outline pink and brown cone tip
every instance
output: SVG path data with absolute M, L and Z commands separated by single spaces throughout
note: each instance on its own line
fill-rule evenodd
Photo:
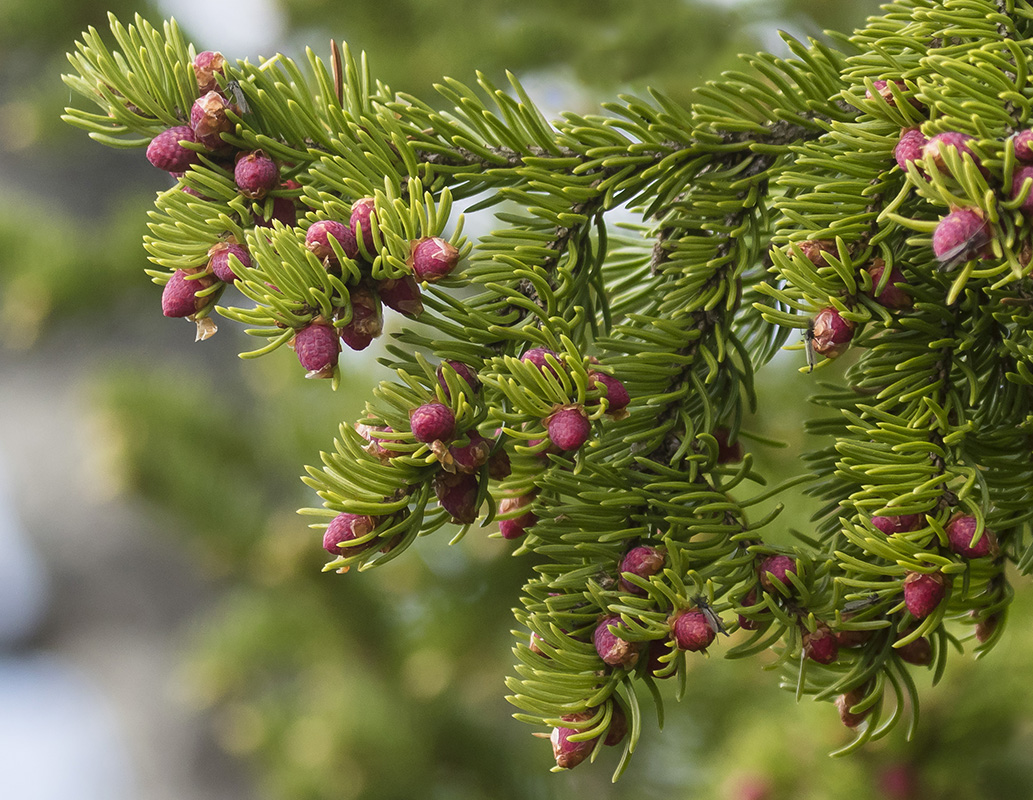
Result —
M 900 269 L 896 265 L 892 268 L 884 286 L 880 291 L 879 286 L 886 271 L 885 261 L 880 258 L 876 258 L 866 267 L 872 281 L 872 288 L 869 295 L 874 301 L 886 308 L 893 310 L 901 310 L 909 308 L 913 305 L 913 299 L 907 291 L 901 288 L 898 284 L 905 284 L 906 280 Z
M 466 432 L 468 443 L 464 445 L 453 445 L 448 448 L 447 466 L 443 461 L 444 468 L 466 473 L 474 473 L 479 472 L 482 466 L 487 462 L 492 446 L 491 442 L 475 430 Z
M 669 620 L 670 630 L 677 649 L 693 652 L 703 652 L 714 641 L 716 634 L 706 614 L 698 609 L 688 609 Z
M 621 560 L 618 571 L 622 575 L 619 579 L 619 585 L 622 590 L 640 596 L 644 596 L 648 593 L 637 585 L 629 581 L 624 576 L 625 572 L 640 578 L 647 579 L 661 570 L 665 563 L 665 553 L 659 549 L 648 545 L 640 545 L 630 549 Z
M 153 166 L 170 173 L 181 173 L 199 163 L 199 156 L 197 152 L 183 146 L 180 142 L 198 143 L 198 139 L 191 128 L 187 126 L 175 126 L 164 131 L 153 138 L 146 150 L 146 157 Z
M 877 785 L 881 793 L 883 800 L 919 800 L 926 796 L 921 785 L 917 771 L 911 764 L 901 763 L 883 768 L 877 778 Z
M 649 643 L 647 654 L 647 668 L 650 674 L 658 678 L 666 678 L 671 677 L 675 674 L 674 670 L 668 671 L 671 663 L 661 659 L 671 652 L 669 642 L 673 642 L 673 639 L 664 639 L 654 640 Z
M 439 237 L 428 237 L 412 242 L 409 263 L 415 277 L 419 281 L 434 283 L 442 280 L 452 273 L 458 263 L 459 257 L 459 251 L 449 242 Z
M 372 542 L 354 546 L 341 546 L 347 543 L 363 537 L 376 528 L 376 520 L 370 516 L 345 513 L 341 513 L 330 522 L 323 537 L 323 547 L 330 554 L 336 556 L 349 556 L 362 552 L 370 547 Z
M 944 151 L 948 148 L 954 148 L 960 158 L 967 154 L 972 158 L 981 172 L 985 172 L 969 145 L 976 137 L 956 131 L 949 131 L 932 136 L 926 143 L 923 149 L 923 158 L 927 168 L 932 164 L 942 173 L 950 173 L 944 157 Z
M 369 443 L 363 448 L 370 454 L 385 462 L 393 456 L 394 452 L 384 447 L 382 443 L 398 441 L 376 434 L 393 433 L 393 429 L 389 426 L 372 426 L 357 422 L 354 426 L 357 433 Z
M 869 629 L 844 629 L 835 631 L 834 634 L 839 647 L 846 648 L 857 647 L 862 645 L 871 639 L 873 631 Z M 843 622 L 849 621 L 851 614 L 843 614 Z
M 307 371 L 306 378 L 331 378 L 337 364 L 340 350 L 338 335 L 332 326 L 323 322 L 314 322 L 296 331 L 292 344 L 299 361 Z
M 756 620 L 749 617 L 740 612 L 738 615 L 738 623 L 740 628 L 747 630 L 755 630 L 761 628 L 765 623 L 760 620 Z M 739 605 L 744 608 L 752 607 L 758 605 L 758 595 L 756 587 L 750 589 L 747 593 L 740 601 Z
M 900 138 L 894 150 L 894 157 L 898 166 L 906 173 L 908 164 L 924 158 L 924 149 L 928 141 L 927 137 L 923 134 L 919 128 L 910 128 L 902 131 Z
M 240 194 L 249 199 L 262 199 L 272 190 L 279 186 L 279 166 L 260 149 L 246 153 L 237 154 L 234 169 L 234 179 Z
M 552 728 L 550 739 L 553 749 L 553 753 L 557 766 L 563 769 L 572 769 L 587 759 L 598 742 L 598 738 L 593 738 L 582 741 L 571 741 L 571 737 L 579 733 L 579 729 L 561 726 Z M 581 714 L 562 716 L 563 721 L 570 722 L 580 722 L 591 718 L 591 714 Z
M 407 275 L 397 279 L 386 279 L 378 282 L 377 289 L 382 302 L 391 309 L 411 318 L 415 318 L 421 315 L 424 309 L 420 288 L 412 276 Z
M 185 194 L 206 201 L 210 201 L 214 199 L 190 185 L 184 180 L 180 180 L 187 173 L 183 172 L 173 172 L 169 174 L 177 180 L 177 188 Z
M 981 619 L 978 618 L 979 611 L 974 610 L 969 614 L 977 619 L 974 631 L 975 638 L 981 645 L 991 639 L 1002 621 L 1003 617 L 1000 612 L 995 613 Z
M 731 430 L 721 427 L 715 429 L 712 434 L 718 444 L 717 463 L 721 465 L 732 463 L 738 463 L 742 461 L 744 456 L 744 449 L 741 441 L 730 442 Z
M 871 521 L 873 526 L 887 536 L 897 533 L 914 531 L 921 527 L 924 521 L 923 515 L 918 514 L 909 514 L 905 515 L 885 516 L 872 516 Z
M 847 727 L 853 729 L 859 727 L 866 718 L 871 714 L 873 707 L 869 707 L 856 712 L 850 710 L 867 697 L 866 687 L 861 686 L 853 689 L 838 696 L 836 700 L 836 706 L 842 723 Z
M 220 52 L 214 51 L 204 51 L 197 54 L 192 62 L 192 66 L 195 76 L 199 94 L 203 95 L 210 91 L 219 91 L 216 75 L 224 75 L 226 60 Z
M 948 546 L 951 551 L 968 559 L 983 558 L 997 551 L 997 544 L 995 534 L 985 527 L 973 545 L 972 541 L 977 531 L 978 523 L 974 516 L 958 513 L 949 520 L 945 529 L 948 539 Z
M 877 95 L 881 97 L 889 106 L 896 107 L 897 103 L 892 89 L 896 88 L 898 94 L 907 94 L 907 84 L 902 80 L 873 80 L 874 95 L 871 89 L 866 89 L 866 99 L 871 100 Z M 916 98 L 910 97 L 906 101 L 916 108 L 922 108 L 922 104 Z
M 804 256 L 816 267 L 824 267 L 829 264 L 821 254 L 828 253 L 832 255 L 837 255 L 838 251 L 835 242 L 831 240 L 816 240 L 811 239 L 794 242 Z
M 209 91 L 196 100 L 191 108 L 190 115 L 190 125 L 198 141 L 211 151 L 225 149 L 227 145 L 221 138 L 221 133 L 228 133 L 234 131 L 234 124 L 227 115 L 228 110 L 239 114 L 239 109 L 216 91 Z
M 535 348 L 530 348 L 521 355 L 520 360 L 534 365 L 544 372 L 547 371 L 555 377 L 559 377 L 556 368 L 545 358 L 548 356 L 555 360 L 562 366 L 563 362 L 558 357 L 554 351 L 548 348 L 537 347 Z
M 795 560 L 785 555 L 772 555 L 762 561 L 758 570 L 760 582 L 765 591 L 770 592 L 779 591 L 773 579 L 778 581 L 790 591 L 794 590 L 794 584 L 786 577 L 790 574 L 797 575 L 797 566 Z
M 198 297 L 196 293 L 212 285 L 212 279 L 204 274 L 197 277 L 190 277 L 199 273 L 189 273 L 182 269 L 176 271 L 163 288 L 162 297 L 162 311 L 164 316 L 174 318 L 190 317 L 206 307 L 210 301 L 209 296 Z
M 813 321 L 812 334 L 812 345 L 815 352 L 830 359 L 839 355 L 847 349 L 854 334 L 854 323 L 846 319 L 835 308 L 829 307 L 818 312 Z
M 1020 162 L 1026 164 L 1033 164 L 1033 130 L 1029 129 L 1025 129 L 1016 133 L 1012 138 L 1015 157 Z
M 729 795 L 729 800 L 777 800 L 772 780 L 762 775 L 749 775 L 739 779 L 734 794 Z
M 637 663 L 641 647 L 641 643 L 624 640 L 609 630 L 609 626 L 618 626 L 622 623 L 619 615 L 612 615 L 604 618 L 598 623 L 593 635 L 593 644 L 600 658 L 608 665 L 630 669 Z
M 276 196 L 271 199 L 271 215 L 267 218 L 259 214 L 254 214 L 254 224 L 259 227 L 272 227 L 275 220 L 288 227 L 294 226 L 297 222 L 297 207 L 293 198 L 284 196 Z
M 350 310 L 351 318 L 347 324 L 338 327 L 338 333 L 343 343 L 353 350 L 360 351 L 369 346 L 374 338 L 382 334 L 383 326 L 380 301 L 372 292 L 362 286 L 357 286 L 351 289 L 350 296 L 351 305 Z M 338 311 L 340 318 L 347 314 L 348 310 L 343 308 Z
M 628 729 L 628 724 L 626 715 L 622 708 L 615 703 L 611 713 L 611 719 L 606 736 L 603 741 L 604 746 L 615 746 L 621 743 L 627 735 Z
M 594 385 L 600 386 L 604 390 L 607 406 L 607 413 L 613 416 L 626 416 L 625 408 L 630 404 L 630 396 L 624 384 L 617 378 L 598 371 L 593 370 L 588 373 L 588 382 L 590 387 Z
M 476 395 L 479 391 L 481 384 L 476 372 L 471 367 L 464 363 L 456 360 L 447 360 L 438 366 L 436 373 L 437 381 L 443 390 L 447 398 L 451 401 L 451 395 L 446 378 L 446 370 L 453 372 L 461 381 L 460 386 L 462 390 L 462 383 L 466 383 L 466 387 L 463 391 L 469 399 Z
M 339 259 L 330 241 L 331 236 L 336 240 L 341 249 L 348 258 L 353 259 L 357 257 L 358 252 L 354 232 L 347 224 L 334 220 L 320 220 L 315 222 L 306 230 L 305 247 L 321 261 L 328 261 L 332 264 L 339 264 Z
M 238 278 L 234 271 L 231 256 L 235 257 L 243 267 L 250 268 L 252 264 L 249 252 L 244 246 L 234 242 L 224 241 L 214 245 L 208 250 L 209 260 L 208 265 L 210 270 L 218 279 L 228 283 L 234 283 Z
M 803 651 L 807 658 L 820 664 L 827 665 L 835 662 L 838 658 L 838 640 L 826 624 L 819 623 L 815 631 L 805 631 L 802 636 Z
M 932 662 L 933 655 L 932 646 L 928 638 L 923 636 L 905 644 L 894 648 L 894 650 L 900 658 L 906 662 L 916 666 L 929 666 Z
M 489 457 L 488 464 L 489 477 L 494 480 L 500 481 L 510 476 L 512 472 L 512 467 L 510 458 L 505 446 L 501 444 L 497 444 Z
M 562 451 L 573 451 L 578 449 L 588 440 L 591 429 L 591 424 L 582 406 L 576 405 L 561 408 L 544 420 L 550 441 Z
M 451 408 L 440 403 L 432 402 L 421 405 L 410 412 L 410 422 L 413 435 L 416 440 L 423 443 L 430 443 L 436 441 L 449 442 L 455 434 L 456 418 Z
M 959 208 L 952 211 L 939 221 L 934 231 L 932 240 L 934 253 L 942 263 L 960 263 L 988 254 L 988 246 L 991 241 L 991 230 L 982 213 L 970 208 Z
M 903 582 L 903 590 L 905 606 L 910 614 L 916 619 L 921 620 L 932 614 L 944 598 L 946 593 L 946 586 L 945 579 L 938 573 L 925 574 L 927 573 L 909 572 Z
M 499 518 L 526 509 L 524 512 L 507 519 L 499 519 L 499 530 L 503 538 L 510 540 L 523 536 L 538 520 L 537 516 L 530 510 L 536 496 L 534 492 L 513 497 L 505 497 L 499 502 L 498 511 Z
M 358 247 L 358 242 L 362 242 L 367 253 L 371 256 L 376 256 L 377 250 L 374 238 L 373 228 L 378 224 L 375 209 L 375 200 L 371 197 L 365 197 L 356 201 L 352 206 L 349 218 L 349 224 L 352 228 L 353 236 L 357 243 L 357 251 L 361 253 Z
M 433 480 L 433 487 L 440 506 L 451 516 L 453 522 L 461 524 L 468 524 L 476 521 L 478 508 L 477 499 L 479 492 L 479 481 L 477 475 L 460 473 L 450 473 L 442 471 L 436 474 Z
M 1020 196 L 1024 185 L 1027 179 L 1033 179 L 1033 165 L 1026 165 L 1018 167 L 1014 170 L 1010 198 L 1014 199 Z M 1033 186 L 1026 194 L 1024 199 L 1018 208 L 1022 212 L 1026 214 L 1033 214 Z

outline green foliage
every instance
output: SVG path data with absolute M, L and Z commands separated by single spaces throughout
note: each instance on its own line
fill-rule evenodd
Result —
M 317 26 L 343 33 L 352 44 L 372 53 L 383 53 L 401 41 L 396 58 L 381 66 L 385 80 L 415 92 L 425 93 L 436 76 L 449 72 L 463 75 L 501 65 L 518 72 L 556 68 L 572 72 L 581 83 L 603 88 L 640 81 L 645 76 L 662 76 L 666 84 L 690 91 L 700 75 L 742 41 L 740 14 L 711 4 L 646 4 L 659 13 L 644 13 L 642 8 L 612 0 L 556 4 L 537 0 L 521 3 L 517 9 L 506 3 L 463 0 L 446 4 L 429 4 L 411 0 L 347 7 L 291 0 L 284 5 L 292 24 L 308 27 Z M 684 32 L 698 28 L 709 32 L 687 47 Z
M 31 345 L 54 316 L 80 317 L 87 313 L 111 312 L 120 298 L 137 295 L 125 275 L 124 263 L 111 255 L 137 249 L 144 229 L 141 219 L 129 213 L 117 215 L 108 223 L 89 225 L 52 206 L 30 201 L 6 202 L 0 206 L 0 266 L 5 278 L 4 293 L 0 301 L 0 311 L 9 324 L 5 339 L 8 346 L 22 348 Z M 25 235 L 40 227 L 41 220 L 46 220 L 45 235 Z M 137 208 L 142 197 L 128 197 L 126 203 Z
M 366 569 L 392 560 L 452 520 L 461 538 L 473 523 L 448 495 L 458 485 L 487 526 L 507 499 L 528 498 L 537 519 L 515 551 L 536 557 L 517 609 L 516 673 L 506 683 L 521 720 L 555 730 L 571 725 L 598 745 L 627 718 L 620 775 L 643 734 L 643 698 L 663 703 L 657 680 L 676 675 L 685 688 L 692 658 L 672 638 L 672 622 L 684 609 L 703 608 L 717 631 L 737 637 L 725 654 L 735 659 L 770 650 L 785 687 L 865 713 L 844 753 L 885 735 L 902 719 L 917 725 L 916 659 L 939 680 L 951 649 L 974 632 L 979 655 L 998 642 L 1012 594 L 1006 567 L 1029 571 L 1030 513 L 1029 224 L 1011 187 L 1017 159 L 1012 134 L 1030 126 L 1029 40 L 1033 33 L 1033 7 L 1021 0 L 901 0 L 837 46 L 786 39 L 791 57 L 757 54 L 685 106 L 659 92 L 606 104 L 601 115 L 568 114 L 549 124 L 512 75 L 505 91 L 481 73 L 474 88 L 448 78 L 436 87 L 449 111 L 386 87 L 345 47 L 338 71 L 310 52 L 307 72 L 286 57 L 227 65 L 219 86 L 234 103 L 222 142 L 158 199 L 146 242 L 158 284 L 180 268 L 204 278 L 210 247 L 230 239 L 247 245 L 255 264 L 241 269 L 237 288 L 254 305 L 214 309 L 271 341 L 248 356 L 264 355 L 320 320 L 344 331 L 361 313 L 357 297 L 411 273 L 417 240 L 439 235 L 456 246 L 462 268 L 424 289 L 420 323 L 394 334 L 383 363 L 394 371 L 304 479 L 324 503 L 302 512 L 326 523 L 340 514 L 372 515 L 375 529 L 326 565 L 326 570 Z M 69 108 L 65 119 L 108 145 L 136 146 L 189 117 L 194 53 L 174 24 L 123 26 L 111 20 L 121 51 L 109 51 L 94 30 L 80 43 L 67 84 L 102 108 L 99 114 Z M 812 429 L 828 442 L 807 455 L 809 475 L 770 486 L 752 453 L 730 455 L 726 444 L 749 439 L 748 415 L 761 411 L 753 380 L 796 328 L 829 362 L 850 341 L 849 367 L 819 394 Z M 457 419 L 457 445 L 483 434 L 513 465 L 505 477 L 485 463 L 464 478 L 445 442 L 420 442 L 410 429 L 409 411 L 429 401 L 446 405 Z M 321 262 L 305 245 L 304 230 L 318 219 L 344 219 L 362 198 L 373 198 L 377 228 L 372 244 Z M 230 152 L 258 147 L 282 162 L 284 184 L 262 201 L 233 192 Z M 941 167 L 929 155 L 901 170 L 893 156 L 902 129 L 919 128 L 925 136 L 955 130 L 974 136 L 971 154 L 948 148 Z M 988 227 L 988 245 L 937 257 L 929 237 L 955 208 L 975 209 Z M 786 534 L 769 502 L 803 479 L 823 504 L 812 531 Z M 573 452 L 550 446 L 551 415 L 572 408 L 590 421 L 590 441 Z M 662 550 L 665 568 L 630 585 L 617 579 L 628 548 L 645 542 Z M 960 512 L 995 539 L 989 556 L 967 559 L 947 531 Z M 916 575 L 932 575 L 946 587 L 944 600 L 920 619 L 905 596 Z M 494 209 L 499 229 L 470 243 L 452 203 Z M 895 309 L 879 302 L 877 262 L 903 271 L 908 303 Z M 601 620 L 617 616 L 610 628 L 634 655 L 605 664 L 592 641 Z M 627 414 L 614 407 L 593 369 L 619 377 L 633 399 Z M 451 359 L 476 371 L 482 387 L 437 378 L 438 364 Z M 832 349 L 814 319 L 834 312 L 849 333 Z M 796 572 L 772 582 L 765 558 L 788 557 Z M 872 519 L 916 515 L 914 523 L 887 536 Z M 279 200 L 289 204 L 299 224 L 268 223 Z M 543 369 L 520 358 L 531 347 L 554 351 Z M 199 325 L 227 287 L 212 284 Z M 630 213 L 636 220 L 614 236 L 614 218 Z M 929 644 L 929 658 L 915 659 L 914 644 Z

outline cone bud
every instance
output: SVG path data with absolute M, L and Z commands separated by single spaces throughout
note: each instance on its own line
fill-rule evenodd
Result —
M 620 616 L 616 615 L 604 617 L 598 624 L 593 635 L 593 642 L 596 650 L 600 657 L 607 665 L 624 667 L 629 669 L 634 666 L 639 657 L 640 643 L 633 643 L 621 638 L 609 630 L 609 625 L 618 626 L 621 622 Z
M 901 288 L 899 285 L 907 282 L 900 269 L 894 265 L 884 287 L 880 291 L 878 287 L 886 270 L 884 259 L 876 258 L 868 265 L 867 269 L 872 281 L 872 288 L 869 294 L 871 298 L 884 307 L 893 310 L 901 310 L 909 308 L 913 305 L 913 299 L 907 291 Z
M 382 302 L 390 308 L 406 316 L 413 318 L 418 317 L 423 311 L 424 307 L 422 301 L 421 290 L 413 277 L 408 275 L 397 279 L 386 279 L 379 282 L 377 288 Z
M 367 253 L 371 256 L 376 256 L 377 252 L 373 232 L 373 227 L 378 224 L 375 209 L 375 200 L 371 197 L 365 197 L 356 201 L 352 206 L 349 219 L 355 241 L 362 242 Z
M 716 634 L 704 612 L 695 608 L 684 611 L 672 618 L 669 622 L 673 639 L 678 649 L 694 652 L 703 652 L 714 641 Z
M 927 166 L 933 163 L 940 172 L 949 172 L 942 152 L 949 147 L 956 149 L 960 157 L 966 154 L 972 157 L 978 167 L 982 170 L 980 163 L 968 144 L 975 140 L 973 136 L 955 131 L 949 131 L 932 136 L 926 143 L 923 149 L 923 157 Z
M 461 524 L 468 524 L 474 522 L 477 517 L 477 499 L 479 492 L 478 475 L 459 473 L 451 473 L 443 471 L 436 474 L 432 484 L 440 506 L 451 516 L 453 522 Z
M 349 556 L 361 552 L 369 547 L 371 543 L 353 546 L 343 546 L 348 542 L 364 537 L 376 527 L 376 520 L 370 516 L 345 513 L 340 513 L 329 523 L 323 538 L 323 548 L 333 556 Z
M 199 92 L 202 95 L 210 91 L 219 91 L 218 83 L 215 75 L 224 75 L 226 60 L 220 52 L 204 51 L 197 54 L 192 62 L 192 66 L 195 76 Z
M 433 402 L 421 405 L 410 412 L 410 421 L 412 432 L 417 441 L 427 443 L 438 441 L 446 442 L 451 440 L 454 435 L 456 422 L 454 413 L 451 408 L 440 403 Z
M 434 283 L 447 277 L 457 266 L 459 258 L 459 251 L 449 242 L 439 237 L 428 237 L 412 242 L 409 265 L 416 280 Z
M 188 317 L 202 310 L 209 302 L 209 297 L 197 297 L 196 293 L 212 284 L 212 279 L 206 276 L 196 277 L 189 277 L 194 274 L 181 269 L 176 271 L 163 288 L 162 297 L 162 311 L 164 316 L 177 318 Z
M 546 356 L 550 356 L 561 364 L 555 352 L 547 348 L 538 347 L 529 349 L 522 354 L 521 361 L 533 364 L 544 372 L 547 370 L 555 377 L 559 377 L 555 367 L 546 360 Z
M 334 368 L 337 364 L 340 349 L 338 335 L 332 326 L 322 322 L 315 322 L 295 331 L 293 346 L 300 363 L 308 371 L 307 378 L 332 378 Z
M 813 348 L 816 353 L 831 358 L 838 356 L 847 349 L 854 333 L 854 324 L 843 317 L 836 308 L 828 307 L 818 312 L 813 321 L 812 337 Z
M 893 649 L 901 659 L 908 663 L 918 666 L 927 666 L 931 664 L 933 655 L 932 646 L 928 638 L 922 636 L 902 646 Z
M 181 145 L 181 140 L 193 143 L 199 142 L 193 131 L 189 126 L 175 126 L 164 131 L 152 139 L 146 150 L 146 157 L 152 165 L 162 170 L 172 173 L 182 173 L 199 162 L 198 153 Z
M 984 528 L 978 540 L 972 545 L 972 540 L 976 532 L 978 524 L 974 516 L 958 513 L 949 520 L 945 529 L 948 539 L 948 546 L 951 551 L 968 559 L 981 558 L 997 551 L 996 537 L 991 530 Z
M 827 253 L 834 255 L 838 252 L 835 242 L 831 240 L 816 240 L 811 239 L 799 241 L 795 243 L 805 257 L 816 267 L 825 267 L 829 264 L 824 258 L 822 254 Z
M 353 259 L 358 255 L 354 232 L 350 226 L 335 220 L 320 220 L 311 224 L 306 232 L 305 245 L 320 261 L 328 261 L 332 264 L 338 264 L 339 260 L 330 242 L 331 236 L 336 240 L 347 257 Z
M 946 595 L 946 586 L 944 578 L 938 573 L 925 574 L 927 573 L 909 572 L 905 578 L 903 584 L 903 590 L 905 605 L 909 613 L 916 619 L 923 619 L 929 616 L 939 605 Z
M 601 372 L 592 370 L 588 374 L 588 381 L 590 386 L 594 384 L 600 386 L 604 389 L 607 403 L 607 413 L 612 414 L 623 411 L 630 402 L 630 397 L 624 385 L 619 379 Z
M 919 128 L 910 128 L 902 131 L 900 138 L 894 150 L 894 155 L 897 165 L 906 173 L 908 164 L 923 158 L 924 148 L 928 141 Z
M 239 114 L 239 109 L 216 91 L 209 91 L 194 102 L 190 112 L 190 125 L 198 141 L 211 151 L 224 149 L 227 145 L 221 138 L 220 134 L 233 131 L 234 125 L 227 115 L 227 110 Z
M 470 473 L 478 472 L 487 461 L 491 448 L 491 442 L 476 431 L 472 430 L 466 433 L 469 440 L 467 444 L 461 446 L 453 445 L 448 449 L 453 468 L 461 472 Z
M 835 662 L 838 658 L 838 642 L 836 637 L 825 623 L 819 623 L 815 631 L 805 631 L 802 637 L 804 654 L 810 659 L 820 664 L 827 665 Z
M 775 581 L 779 582 L 789 590 L 793 591 L 794 585 L 788 578 L 789 574 L 797 574 L 797 566 L 795 560 L 785 555 L 772 555 L 763 560 L 758 570 L 760 582 L 766 592 L 778 592 Z
M 1029 129 L 1025 129 L 1016 133 L 1012 138 L 1015 157 L 1020 162 L 1024 164 L 1033 164 L 1033 130 Z
M 554 756 L 557 766 L 563 769 L 572 769 L 584 761 L 591 753 L 597 743 L 597 739 L 590 739 L 582 741 L 571 741 L 570 737 L 579 733 L 578 729 L 561 726 L 553 727 L 550 738 Z M 561 717 L 566 722 L 577 722 L 586 720 L 590 718 L 590 714 L 577 714 Z
M 224 241 L 213 245 L 208 252 L 209 257 L 208 268 L 218 279 L 228 283 L 234 283 L 238 277 L 234 272 L 230 256 L 234 257 L 245 267 L 250 268 L 252 264 L 248 248 L 234 242 Z
M 447 360 L 438 366 L 436 373 L 438 383 L 444 391 L 446 396 L 451 400 L 450 392 L 445 377 L 446 370 L 450 368 L 469 387 L 466 393 L 468 398 L 476 395 L 480 388 L 480 381 L 475 371 L 465 363 L 455 360 Z
M 918 514 L 909 514 L 905 515 L 885 516 L 874 516 L 870 519 L 873 526 L 887 536 L 897 533 L 914 531 L 921 527 L 924 521 L 923 515 Z
M 663 568 L 665 561 L 665 553 L 659 549 L 645 544 L 630 549 L 624 556 L 619 566 L 619 571 L 622 575 L 619 580 L 619 586 L 624 591 L 641 596 L 646 595 L 646 591 L 623 577 L 623 573 L 629 573 L 641 578 L 648 578 L 657 573 Z
M 526 509 L 523 513 L 508 519 L 499 519 L 499 530 L 504 539 L 515 539 L 524 535 L 538 520 L 537 516 L 530 510 L 535 498 L 534 492 L 523 495 L 503 498 L 499 503 L 497 514 L 501 517 Z
M 562 451 L 573 451 L 578 449 L 588 440 L 591 429 L 591 425 L 582 406 L 570 406 L 561 408 L 545 420 L 549 437 L 552 443 Z
M 272 190 L 279 186 L 279 166 L 260 149 L 246 153 L 238 154 L 234 168 L 234 179 L 239 192 L 245 197 L 252 199 L 262 199 Z
M 872 706 L 862 711 L 854 712 L 850 709 L 861 702 L 866 696 L 865 687 L 857 687 L 837 697 L 836 704 L 842 723 L 849 728 L 856 728 L 871 714 Z

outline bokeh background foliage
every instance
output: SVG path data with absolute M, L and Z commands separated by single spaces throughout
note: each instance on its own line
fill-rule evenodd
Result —
M 88 380 L 105 466 L 97 487 L 141 499 L 173 522 L 164 545 L 188 552 L 219 587 L 218 597 L 183 629 L 190 700 L 209 717 L 219 745 L 245 762 L 260 795 L 271 800 L 425 797 L 484 798 L 725 797 L 730 798 L 1025 797 L 1033 780 L 1028 672 L 1033 642 L 1021 622 L 1030 610 L 1029 591 L 1019 591 L 1011 627 L 986 664 L 958 663 L 945 683 L 926 693 L 917 742 L 904 743 L 902 730 L 848 759 L 828 759 L 826 752 L 849 738 L 830 706 L 795 702 L 756 661 L 724 661 L 719 647 L 694 663 L 685 700 L 669 706 L 662 735 L 650 724 L 631 767 L 616 788 L 608 783 L 613 764 L 586 765 L 568 774 L 549 774 L 550 748 L 510 719 L 502 682 L 513 660 L 510 610 L 530 565 L 510 557 L 505 542 L 473 534 L 449 548 L 445 531 L 418 543 L 411 557 L 367 574 L 322 575 L 323 551 L 294 509 L 311 501 L 297 474 L 332 437 L 340 420 L 355 419 L 379 368 L 370 357 L 346 362 L 344 388 L 335 394 L 323 383 L 301 381 L 289 352 L 243 364 L 234 355 L 247 346 L 232 325 L 204 345 L 194 345 L 192 326 L 160 317 L 157 291 L 143 274 L 146 209 L 168 180 L 136 153 L 111 152 L 57 122 L 68 94 L 59 81 L 65 52 L 88 24 L 104 30 L 106 11 L 128 20 L 137 11 L 153 21 L 176 10 L 175 4 L 6 0 L 0 7 L 0 297 L 6 345 L 30 359 L 65 338 L 107 355 Z M 687 103 L 695 85 L 735 65 L 735 53 L 777 46 L 776 27 L 811 36 L 826 27 L 849 29 L 878 8 L 874 2 L 809 0 L 726 3 L 689 2 L 393 0 L 365 4 L 283 0 L 275 7 L 281 26 L 259 51 L 232 52 L 205 26 L 180 18 L 198 48 L 223 49 L 230 58 L 321 50 L 332 36 L 369 53 L 374 73 L 391 86 L 434 101 L 430 86 L 446 74 L 466 81 L 477 68 L 497 80 L 509 68 L 537 92 L 544 107 L 587 112 L 618 92 L 653 85 Z M 811 446 L 801 426 L 815 382 L 787 358 L 762 371 L 762 412 L 745 427 L 789 446 L 750 445 L 762 472 L 800 473 L 799 453 Z M 807 532 L 814 503 L 797 494 L 783 518 L 784 528 Z M 239 26 L 255 18 L 241 10 Z

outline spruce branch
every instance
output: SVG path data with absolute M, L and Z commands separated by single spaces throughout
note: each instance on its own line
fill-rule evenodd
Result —
M 515 611 L 518 665 L 506 685 L 521 720 L 550 729 L 558 768 L 570 768 L 608 744 L 622 744 L 621 773 L 642 732 L 641 687 L 661 706 L 656 681 L 676 676 L 684 694 L 689 666 L 720 636 L 736 637 L 725 655 L 742 659 L 772 649 L 786 689 L 836 704 L 857 749 L 917 713 L 916 668 L 941 676 L 960 633 L 971 632 L 981 656 L 998 640 L 1013 592 L 1005 570 L 1032 571 L 1029 444 L 1033 439 L 1030 196 L 1033 184 L 1029 47 L 1033 10 L 1026 0 L 897 0 L 863 29 L 829 44 L 785 38 L 791 57 L 752 55 L 684 108 L 659 92 L 606 104 L 601 114 L 546 120 L 512 74 L 506 91 L 478 73 L 475 88 L 447 78 L 435 87 L 448 109 L 391 90 L 373 78 L 365 58 L 333 44 L 330 69 L 310 50 L 306 70 L 285 57 L 224 64 L 207 91 L 194 52 L 174 25 L 110 24 L 121 51 L 110 51 L 92 29 L 78 45 L 66 83 L 101 111 L 68 110 L 65 118 L 105 144 L 141 147 L 176 183 L 157 197 L 145 243 L 167 315 L 188 316 L 208 336 L 213 310 L 265 341 L 243 357 L 261 357 L 287 344 L 308 374 L 338 388 L 340 348 L 364 349 L 384 331 L 385 307 L 411 321 L 390 335 L 382 363 L 393 371 L 303 479 L 324 505 L 307 509 L 337 572 L 381 566 L 449 524 L 456 543 L 478 524 L 539 560 Z M 837 414 L 810 424 L 828 443 L 803 457 L 809 473 L 768 484 L 743 444 L 756 399 L 753 380 L 795 329 L 816 357 L 803 371 L 851 359 L 842 381 L 824 384 L 812 402 Z M 763 503 L 801 481 L 825 504 L 792 545 L 773 545 L 780 509 L 760 511 Z M 463 235 L 462 207 L 494 210 L 496 228 L 473 243 Z M 616 211 L 637 219 L 616 235 Z M 235 291 L 240 305 L 216 305 Z

